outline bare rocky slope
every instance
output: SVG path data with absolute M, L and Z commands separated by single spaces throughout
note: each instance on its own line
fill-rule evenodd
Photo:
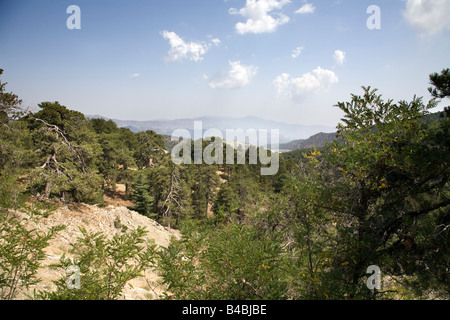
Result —
M 46 256 L 37 275 L 41 282 L 27 291 L 18 292 L 17 299 L 27 299 L 26 294 L 32 293 L 33 289 L 42 290 L 52 290 L 56 288 L 52 281 L 58 279 L 64 274 L 64 270 L 49 268 L 50 265 L 58 262 L 62 254 L 69 251 L 72 243 L 76 242 L 77 238 L 83 236 L 78 228 L 83 227 L 89 232 L 100 232 L 111 237 L 122 232 L 123 226 L 129 229 L 136 229 L 139 225 L 147 229 L 147 237 L 159 247 L 167 247 L 172 237 L 179 238 L 180 234 L 177 230 L 169 229 L 142 215 L 123 206 L 110 205 L 103 208 L 95 206 L 81 204 L 75 206 L 61 207 L 48 217 L 41 220 L 37 226 L 32 226 L 44 231 L 56 225 L 66 225 L 65 230 L 60 231 L 45 250 Z M 131 280 L 125 287 L 121 299 L 133 300 L 150 299 L 158 299 L 166 290 L 155 270 L 147 270 L 143 277 Z

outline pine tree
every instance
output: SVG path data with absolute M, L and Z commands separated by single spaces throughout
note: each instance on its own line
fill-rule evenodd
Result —
M 139 169 L 147 167 L 152 163 L 153 164 L 158 162 L 164 153 L 164 141 L 161 135 L 155 133 L 154 131 L 149 130 L 144 132 L 137 132 L 136 136 L 138 143 L 137 147 L 135 150 L 134 156 Z M 152 159 L 152 162 L 149 160 Z
M 217 220 L 224 222 L 233 222 L 235 218 L 236 213 L 240 206 L 238 197 L 234 192 L 230 185 L 227 183 L 221 186 L 219 191 L 218 191 L 216 200 L 213 207 L 213 211 Z
M 7 83 L 2 83 L 0 80 L 0 124 L 8 122 L 12 120 L 17 119 L 24 115 L 26 113 L 22 107 L 22 100 L 15 94 L 11 92 L 6 92 L 5 89 Z M 3 73 L 3 69 L 0 69 L 0 77 Z
M 88 128 L 83 114 L 76 111 L 70 110 L 56 102 L 45 102 L 38 105 L 43 109 L 27 118 L 34 142 L 34 149 L 38 158 L 38 162 L 30 175 L 31 179 L 31 188 L 34 193 L 40 193 L 45 199 L 55 196 L 65 201 L 74 201 L 92 203 L 103 203 L 101 188 L 101 178 L 97 173 L 96 161 L 100 148 L 97 143 L 95 136 Z
M 152 212 L 154 199 L 149 193 L 148 189 L 148 185 L 145 180 L 143 174 L 140 174 L 132 186 L 133 191 L 132 195 L 132 199 L 134 203 L 134 210 L 148 217 L 153 218 L 157 215 Z
M 191 194 L 191 190 L 187 181 L 186 171 L 186 167 L 174 164 L 171 160 L 169 156 L 166 155 L 161 158 L 159 162 L 155 167 L 147 169 L 148 175 L 147 177 L 149 189 L 154 198 L 153 210 L 157 215 L 157 220 L 165 225 L 175 227 L 181 220 L 192 216 Z
M 432 96 L 436 98 L 441 98 L 450 97 L 450 69 L 448 68 L 443 70 L 442 70 L 441 74 L 435 73 L 431 74 L 430 77 L 430 82 L 433 86 L 428 89 Z
M 219 185 L 220 181 L 217 172 L 217 166 L 204 164 L 190 166 L 191 173 L 194 178 L 193 179 L 194 182 L 192 186 L 193 193 L 192 195 L 192 199 L 195 215 L 199 219 L 205 219 L 208 215 L 208 211 L 209 207 L 213 205 Z

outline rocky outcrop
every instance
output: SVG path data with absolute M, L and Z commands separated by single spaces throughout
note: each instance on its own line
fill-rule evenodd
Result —
M 110 206 L 102 208 L 95 206 L 81 204 L 68 207 L 61 207 L 48 217 L 40 220 L 38 225 L 32 227 L 45 231 L 54 226 L 65 225 L 65 229 L 60 231 L 45 250 L 46 258 L 42 263 L 37 275 L 41 282 L 28 290 L 19 293 L 16 299 L 26 299 L 26 294 L 31 294 L 34 288 L 41 290 L 51 290 L 55 288 L 53 281 L 59 279 L 63 274 L 63 270 L 48 268 L 52 264 L 57 263 L 63 253 L 67 254 L 71 247 L 71 244 L 76 242 L 77 238 L 82 236 L 80 227 L 85 228 L 89 233 L 100 232 L 109 237 L 119 234 L 128 229 L 136 229 L 139 225 L 147 230 L 147 238 L 159 247 L 168 247 L 171 237 L 180 238 L 180 233 L 176 230 L 167 228 L 140 214 L 125 207 Z M 131 280 L 126 286 L 123 292 L 122 299 L 138 300 L 143 299 L 158 299 L 166 290 L 156 272 L 150 269 L 146 271 L 143 277 Z

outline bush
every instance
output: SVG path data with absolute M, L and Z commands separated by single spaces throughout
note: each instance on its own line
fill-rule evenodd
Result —
M 181 240 L 174 240 L 169 247 L 161 252 L 158 267 L 161 275 L 176 299 L 214 299 L 219 300 L 282 299 L 286 293 L 286 278 L 282 270 L 284 261 L 281 248 L 275 234 L 263 234 L 253 227 L 234 224 L 229 224 L 218 230 L 202 233 L 189 231 Z
M 39 299 L 60 300 L 111 300 L 119 298 L 127 282 L 132 279 L 141 276 L 144 271 L 154 264 L 155 246 L 147 243 L 145 239 L 146 231 L 141 226 L 136 229 L 113 237 L 109 240 L 103 233 L 88 233 L 85 229 L 79 228 L 83 235 L 72 247 L 71 251 L 72 259 L 62 255 L 59 264 L 53 266 L 68 271 L 75 266 L 79 271 L 79 288 L 69 288 L 68 283 L 68 277 L 64 276 L 55 282 L 57 289 L 53 292 L 40 291 L 35 293 L 35 298 Z
M 42 205 L 34 208 L 26 207 L 24 209 L 25 218 L 20 219 L 10 210 L 4 209 L 0 211 L 0 299 L 5 300 L 10 300 L 15 297 L 18 289 L 23 287 L 27 289 L 31 286 L 39 282 L 36 274 L 41 262 L 45 257 L 43 249 L 48 246 L 49 241 L 55 236 L 56 232 L 60 231 L 63 227 L 53 227 L 47 232 L 43 232 L 36 229 L 32 229 L 27 226 L 28 221 L 37 225 L 42 217 L 48 216 L 49 212 L 40 210 Z

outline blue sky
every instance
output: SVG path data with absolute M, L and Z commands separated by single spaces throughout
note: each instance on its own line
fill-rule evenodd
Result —
M 93 0 L 16 0 L 0 2 L 0 68 L 4 69 L 2 80 L 8 82 L 8 89 L 22 97 L 25 106 L 34 107 L 42 101 L 56 101 L 87 114 L 100 114 L 111 118 L 135 120 L 169 119 L 215 115 L 240 117 L 250 115 L 292 123 L 336 126 L 341 116 L 339 110 L 333 106 L 339 101 L 349 101 L 351 93 L 360 93 L 362 85 L 376 87 L 388 99 L 411 100 L 415 94 L 428 101 L 428 74 L 450 67 L 450 0 L 189 0 L 123 0 L 119 1 Z M 66 21 L 71 15 L 65 11 L 69 5 L 77 5 L 81 11 L 80 17 L 81 29 L 67 29 Z M 366 11 L 371 4 L 380 7 L 381 29 L 370 30 L 366 23 L 371 14 Z M 449 102 L 444 100 L 439 109 Z

